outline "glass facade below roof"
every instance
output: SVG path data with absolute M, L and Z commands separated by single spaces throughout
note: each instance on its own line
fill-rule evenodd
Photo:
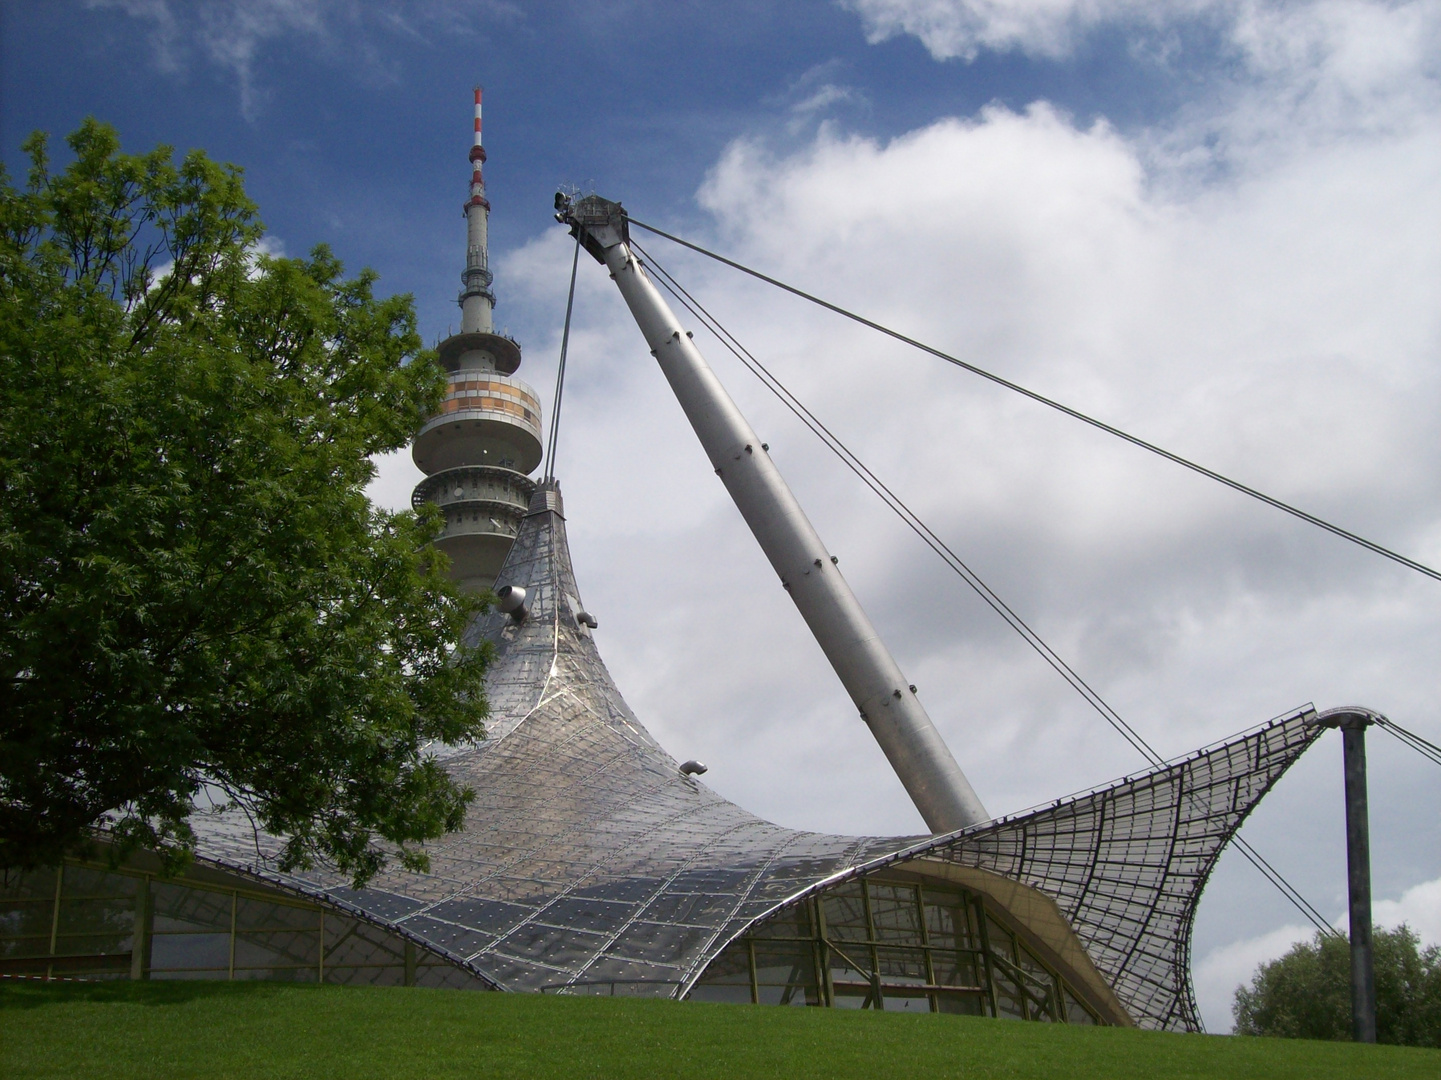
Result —
M 67 861 L 61 868 L 7 874 L 0 882 L 0 976 L 55 979 L 104 978 L 250 980 L 491 989 L 483 980 L 409 940 L 375 925 L 278 891 L 213 872 L 200 881 Z
M 690 990 L 688 1000 L 948 1013 L 1084 1024 L 1102 1023 L 1099 1009 L 1086 1002 L 1084 991 L 1041 956 L 1045 950 L 989 899 L 974 891 L 945 883 L 897 880 L 870 876 L 843 882 L 785 908 L 724 948 Z

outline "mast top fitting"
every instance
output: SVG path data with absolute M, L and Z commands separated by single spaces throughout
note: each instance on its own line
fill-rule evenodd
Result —
M 571 235 L 577 237 L 588 252 L 601 264 L 605 264 L 604 251 L 619 244 L 629 242 L 628 217 L 622 204 L 592 194 L 576 200 L 562 192 L 557 192 L 555 199 L 555 220 L 569 227 Z

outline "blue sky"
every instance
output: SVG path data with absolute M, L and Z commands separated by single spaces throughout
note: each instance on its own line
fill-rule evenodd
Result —
M 549 400 L 570 252 L 548 213 L 558 183 L 598 190 L 629 209 L 1162 443 L 1435 566 L 1441 561 L 1441 5 L 1437 0 L 879 0 L 777 4 L 101 0 L 1 6 L 0 149 L 13 175 L 28 131 L 66 132 L 91 113 L 115 125 L 130 150 L 165 142 L 241 164 L 275 246 L 292 255 L 327 242 L 350 267 L 374 266 L 384 288 L 413 293 L 427 339 L 456 324 L 471 85 L 484 83 L 498 321 L 527 347 L 522 374 Z M 1306 702 L 1368 704 L 1441 743 L 1438 587 L 1014 398 L 659 245 L 652 248 L 1164 754 L 1178 754 Z M 582 262 L 560 461 L 577 567 L 605 657 L 638 714 L 676 756 L 706 759 L 717 791 L 784 824 L 838 831 L 909 832 L 920 823 L 711 473 L 604 274 Z M 764 437 L 992 812 L 1007 812 L 1135 770 L 1139 761 L 740 370 L 698 334 L 716 368 Z M 1441 787 L 1430 765 L 1373 735 L 1373 810 L 1379 914 L 1441 939 Z M 1268 798 L 1246 833 L 1327 914 L 1345 912 L 1338 745 L 1323 741 Z M 1196 944 L 1198 990 L 1212 1030 L 1227 1029 L 1230 989 L 1304 932 L 1290 908 L 1234 856 L 1225 857 L 1202 905 Z M 374 497 L 401 507 L 418 474 L 403 456 L 381 461 Z
M 970 63 L 934 61 L 918 39 L 904 35 L 869 45 L 858 17 L 833 3 L 367 4 L 280 2 L 249 5 L 137 3 L 6 3 L 0 144 L 13 173 L 20 139 L 31 129 L 66 132 L 91 113 L 115 125 L 130 148 L 166 142 L 241 164 L 269 229 L 297 253 L 323 240 L 350 264 L 374 264 L 394 287 L 413 291 L 433 332 L 448 320 L 446 273 L 421 257 L 453 241 L 453 213 L 468 165 L 456 154 L 457 130 L 464 136 L 470 86 L 487 87 L 493 242 L 498 249 L 516 246 L 546 226 L 552 192 L 562 182 L 614 193 L 652 216 L 681 222 L 694 214 L 693 194 L 726 145 L 738 137 L 762 135 L 783 144 L 829 118 L 856 132 L 884 140 L 945 116 L 970 115 L 990 102 L 1020 109 L 1037 98 L 1055 101 L 1084 124 L 1100 115 L 1125 126 L 1156 122 L 1182 104 L 1184 89 L 1204 75 L 1188 52 L 1181 68 L 1158 63 L 1103 28 L 1064 61 L 989 51 Z M 1203 20 L 1180 32 L 1204 43 Z

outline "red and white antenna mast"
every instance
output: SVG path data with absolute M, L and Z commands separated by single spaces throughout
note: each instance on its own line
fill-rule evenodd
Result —
M 462 275 L 464 286 L 459 299 L 462 310 L 462 333 L 492 333 L 495 297 L 491 289 L 493 277 L 488 268 L 488 217 L 490 205 L 486 197 L 482 168 L 486 155 L 482 141 L 482 88 L 474 88 L 474 124 L 473 143 L 469 153 L 471 167 L 470 196 L 465 205 L 468 238 L 466 267 Z

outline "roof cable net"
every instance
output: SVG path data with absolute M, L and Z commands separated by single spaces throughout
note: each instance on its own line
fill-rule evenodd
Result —
M 791 830 L 757 818 L 686 775 L 640 724 L 609 677 L 581 611 L 557 490 L 538 490 L 499 581 L 526 587 L 528 615 L 522 622 L 491 612 L 473 626 L 467 641 L 491 640 L 497 651 L 487 682 L 492 715 L 488 740 L 466 747 L 438 748 L 450 773 L 480 793 L 461 831 L 429 846 L 431 873 L 389 869 L 357 892 L 340 876 L 318 871 L 282 874 L 275 868 L 281 840 L 255 835 L 241 815 L 209 815 L 197 823 L 202 857 L 393 927 L 503 989 L 680 997 L 728 942 L 780 906 L 839 877 L 924 855 L 1008 874 L 1053 896 L 1134 1020 L 1146 1027 L 1195 1030 L 1200 1024 L 1187 974 L 1191 924 L 1200 891 L 1223 846 L 1255 803 L 1321 730 L 1298 714 L 1187 759 L 1085 794 L 948 837 L 853 837 Z

